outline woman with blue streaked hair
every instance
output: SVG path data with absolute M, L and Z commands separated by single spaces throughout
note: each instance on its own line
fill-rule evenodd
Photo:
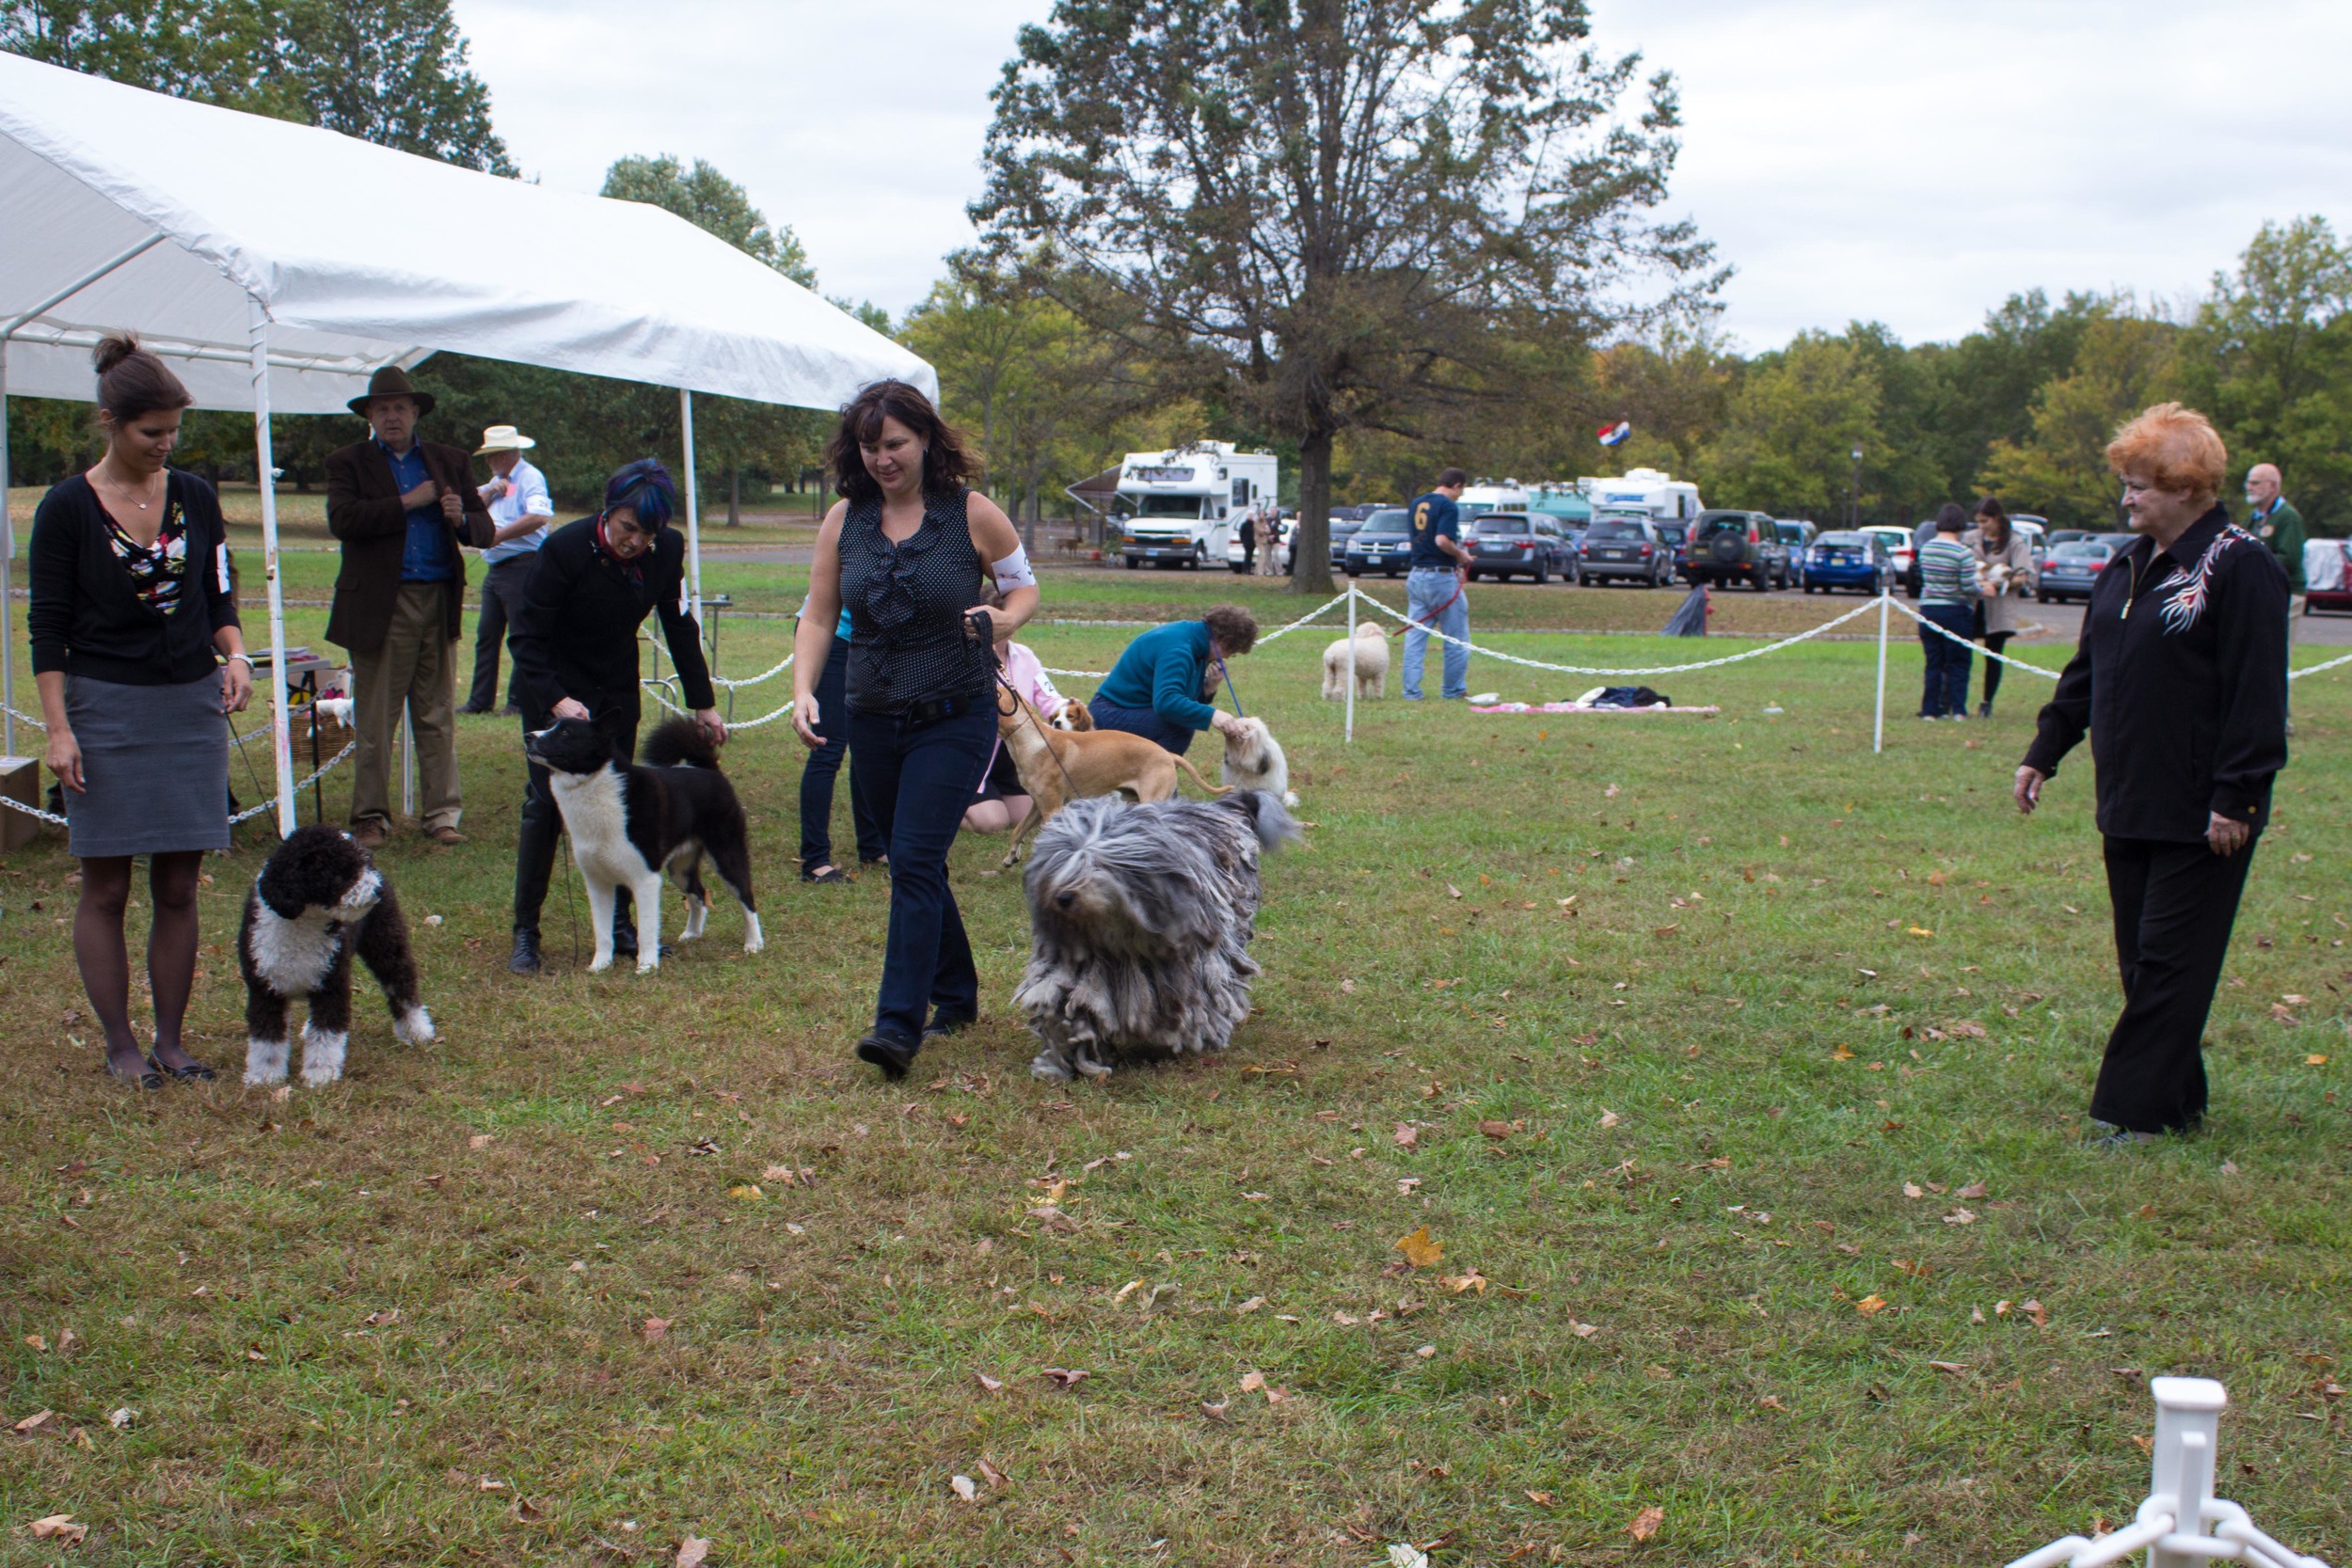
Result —
M 644 458 L 618 469 L 607 483 L 603 510 L 553 531 L 538 551 L 511 637 L 515 676 L 526 734 L 564 718 L 589 720 L 604 732 L 623 758 L 633 757 L 640 716 L 638 635 L 646 616 L 657 611 L 684 697 L 715 745 L 726 740 L 694 617 L 681 606 L 686 545 L 680 532 L 667 526 L 675 511 L 675 486 L 664 466 Z M 528 763 L 526 796 L 519 828 L 511 971 L 534 974 L 542 967 L 538 918 L 552 872 L 561 821 L 544 768 Z M 625 889 L 614 912 L 614 957 L 634 957 L 638 942 Z

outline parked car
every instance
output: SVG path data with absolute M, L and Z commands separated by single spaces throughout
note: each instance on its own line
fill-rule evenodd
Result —
M 1348 539 L 1343 569 L 1351 576 L 1377 571 L 1394 578 L 1408 570 L 1412 546 L 1408 511 L 1404 508 L 1386 508 L 1372 513 Z
M 1779 533 L 1788 562 L 1789 578 L 1801 584 L 1804 580 L 1804 569 L 1808 558 L 1810 548 L 1819 532 L 1817 526 L 1808 521 L 1797 519 L 1775 519 L 1775 528 Z
M 1915 555 L 1912 530 L 1899 525 L 1863 525 L 1859 531 L 1880 537 L 1885 546 L 1895 580 L 1903 580 L 1914 562 Z
M 1524 572 L 1540 585 L 1555 576 L 1574 577 L 1575 563 L 1555 518 L 1542 514 L 1493 512 L 1475 519 L 1468 544 L 1473 562 L 1467 575 L 1473 579 L 1486 576 L 1506 578 Z
M 2012 514 L 2010 518 L 2013 528 L 2028 539 L 2036 570 L 2045 558 L 2049 545 L 2049 526 L 2046 519 L 2037 515 L 2024 514 Z
M 1729 584 L 1741 581 L 1761 592 L 1776 584 L 1785 588 L 1789 583 L 1789 562 L 1774 520 L 1764 514 L 1711 509 L 1698 515 L 1688 550 L 1684 578 L 1692 583 Z
M 1293 560 L 1293 543 L 1298 524 L 1295 515 L 1281 515 L 1277 518 L 1278 540 L 1275 547 L 1278 559 L 1278 569 L 1283 575 L 1289 574 Z M 1226 554 L 1226 561 L 1230 570 L 1237 575 L 1250 572 L 1255 563 L 1254 556 L 1246 553 L 1238 527 L 1229 539 Z
M 1671 548 L 1660 537 L 1660 526 L 1644 516 L 1603 515 L 1596 517 L 1580 546 L 1576 577 L 1581 582 L 1630 580 L 1651 589 L 1674 579 Z
M 1336 569 L 1345 569 L 1347 543 L 1360 528 L 1365 519 L 1379 511 L 1396 509 L 1376 503 L 1363 503 L 1332 508 L 1329 518 L 1329 557 L 1331 565 Z
M 1806 594 L 1853 588 L 1870 596 L 1884 593 L 1895 577 L 1892 562 L 1883 535 L 1861 531 L 1837 531 L 1820 534 L 1808 548 L 1802 580 Z
M 2054 548 L 2058 545 L 2095 538 L 2096 534 L 2092 531 L 2069 529 L 2050 531 L 2045 536 L 2045 548 Z
M 1653 519 L 1653 526 L 1659 542 L 1669 551 L 1672 567 L 1667 580 L 1672 580 L 1685 570 L 1689 564 L 1692 530 L 1692 522 L 1684 519 Z
M 2075 539 L 2053 546 L 2039 571 L 2037 599 L 2042 603 L 2063 602 L 2078 598 L 2088 603 L 2098 576 L 2114 554 L 2108 545 L 2092 539 Z

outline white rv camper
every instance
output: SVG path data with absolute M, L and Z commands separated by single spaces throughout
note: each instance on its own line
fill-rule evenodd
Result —
M 1123 527 L 1122 560 L 1130 569 L 1145 563 L 1196 567 L 1225 560 L 1232 531 L 1259 502 L 1274 502 L 1278 493 L 1278 460 L 1272 453 L 1237 451 L 1231 443 L 1198 442 L 1159 452 L 1129 452 L 1118 478 L 1115 510 Z

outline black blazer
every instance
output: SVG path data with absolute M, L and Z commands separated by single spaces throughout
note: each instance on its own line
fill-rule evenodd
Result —
M 212 640 L 217 628 L 241 625 L 229 574 L 225 532 L 215 494 L 204 480 L 183 471 L 168 470 L 166 504 L 179 508 L 186 525 L 187 575 L 169 616 L 140 601 L 129 573 L 113 550 L 106 515 L 87 476 L 76 475 L 51 488 L 38 508 L 29 547 L 30 594 L 27 626 L 36 673 L 58 671 L 123 685 L 180 685 L 206 677 L 217 668 Z
M 517 687 L 534 721 L 541 721 L 557 702 L 568 696 L 598 713 L 618 709 L 636 714 L 640 702 L 638 632 L 648 613 L 658 612 L 689 708 L 699 710 L 716 705 L 695 619 L 680 605 L 686 543 L 679 530 L 665 527 L 638 562 L 636 580 L 621 563 L 595 548 L 593 516 L 577 520 L 552 531 L 532 560 L 532 574 L 509 633 Z
M 2108 836 L 2181 843 L 2203 840 L 2213 813 L 2260 828 L 2267 825 L 2274 776 L 2286 765 L 2287 584 L 2272 554 L 2217 505 L 2163 552 L 2142 536 L 2096 577 L 2077 652 L 2063 673 L 2023 762 L 2048 775 L 2089 732 L 2095 768 L 2097 825 Z
M 355 653 L 372 653 L 382 648 L 401 584 L 401 564 L 406 538 L 406 515 L 390 465 L 373 436 L 330 453 L 326 459 L 328 524 L 331 534 L 343 544 L 326 640 Z M 473 480 L 469 454 L 454 447 L 420 441 L 428 474 L 446 493 L 459 494 L 464 504 L 465 528 L 449 530 L 455 592 L 447 599 L 447 637 L 453 641 L 459 637 L 467 562 L 459 545 L 488 546 L 495 536 L 495 525 Z

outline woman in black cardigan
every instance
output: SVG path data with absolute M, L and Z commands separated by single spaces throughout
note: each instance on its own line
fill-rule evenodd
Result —
M 2201 1041 L 2256 843 L 2269 817 L 2273 781 L 2285 763 L 2287 583 L 2279 562 L 2216 501 L 2228 459 L 2221 440 L 2201 414 L 2167 403 L 2126 423 L 2107 449 L 2137 540 L 2097 577 L 2076 653 L 2064 671 L 2014 781 L 2018 809 L 2031 813 L 2064 755 L 2089 734 L 2125 1006 L 2109 1035 L 2090 1113 L 2111 1129 L 2093 1141 L 2119 1149 L 2197 1126 L 2208 1103 Z
M 555 530 L 536 553 L 510 641 L 526 734 L 563 718 L 590 720 L 605 733 L 621 761 L 633 757 L 641 707 L 638 636 L 646 616 L 658 612 L 686 701 L 715 745 L 726 740 L 694 617 L 680 606 L 685 541 L 668 523 L 675 511 L 675 488 L 667 469 L 647 458 L 623 467 L 608 480 L 603 512 Z M 527 762 L 526 797 L 519 828 L 511 971 L 535 974 L 542 966 L 538 919 L 552 872 L 561 820 L 544 767 Z M 638 952 L 628 893 L 624 888 L 614 910 L 614 954 L 626 958 Z
M 82 880 L 73 928 L 76 960 L 116 1076 L 155 1090 L 165 1078 L 212 1080 L 214 1071 L 186 1053 L 180 1039 L 199 944 L 197 892 L 203 851 L 228 847 L 228 714 L 244 709 L 251 692 L 252 663 L 244 651 L 217 498 L 201 479 L 166 467 L 191 396 L 169 370 L 127 336 L 107 338 L 97 348 L 98 401 L 108 451 L 92 469 L 56 484 L 39 505 L 30 546 L 29 635 L 47 736 L 46 763 L 65 790 L 71 851 L 81 861 Z M 151 927 L 147 962 L 154 1007 L 154 1051 L 143 1054 L 130 1027 L 125 916 L 135 856 L 150 856 Z

